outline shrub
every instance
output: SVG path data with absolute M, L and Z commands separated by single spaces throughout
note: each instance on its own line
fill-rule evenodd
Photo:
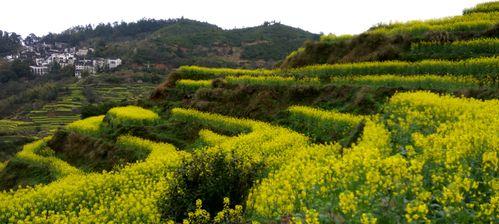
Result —
M 127 102 L 124 102 L 110 101 L 96 104 L 88 104 L 81 106 L 80 110 L 81 110 L 80 115 L 82 119 L 93 116 L 97 116 L 100 115 L 105 114 L 111 109 L 115 107 L 124 106 L 126 106 Z
M 226 197 L 230 198 L 237 204 L 243 204 L 250 189 L 264 166 L 260 163 L 253 163 L 245 157 L 229 152 L 225 152 L 217 148 L 206 151 L 202 149 L 195 152 L 188 160 L 184 160 L 181 165 L 174 174 L 174 182 L 163 197 L 160 207 L 164 208 L 162 212 L 164 217 L 175 217 L 178 221 L 191 216 L 188 212 L 196 209 L 193 205 L 196 200 L 201 200 L 205 202 L 205 210 L 213 217 L 225 208 L 221 199 Z

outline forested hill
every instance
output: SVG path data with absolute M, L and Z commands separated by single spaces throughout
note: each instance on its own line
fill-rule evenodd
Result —
M 187 64 L 194 64 L 207 66 L 246 67 L 271 67 L 279 60 L 283 58 L 293 50 L 299 47 L 307 40 L 317 40 L 319 35 L 278 23 L 266 22 L 262 25 L 248 28 L 226 30 L 212 24 L 181 18 L 182 19 L 159 20 L 141 20 L 137 22 L 127 23 L 101 24 L 95 27 L 89 26 L 80 26 L 72 28 L 59 34 L 49 34 L 41 39 L 47 42 L 64 42 L 73 45 L 95 47 L 97 56 L 110 57 L 122 57 L 127 64 L 162 64 L 168 67 L 176 67 Z

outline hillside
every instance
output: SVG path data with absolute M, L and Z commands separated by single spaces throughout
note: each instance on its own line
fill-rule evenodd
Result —
M 181 18 L 168 20 L 142 20 L 135 23 L 107 24 L 102 24 L 94 28 L 90 27 L 76 27 L 60 34 L 45 36 L 42 40 L 53 42 L 62 42 L 93 47 L 97 50 L 96 55 L 106 57 L 120 57 L 124 59 L 126 64 L 163 64 L 171 68 L 194 64 L 207 66 L 252 67 L 272 67 L 274 64 L 306 41 L 318 39 L 318 35 L 278 23 L 266 23 L 260 26 L 239 29 L 225 30 L 215 25 L 203 22 Z
M 319 54 L 307 51 L 309 65 L 269 69 L 215 68 L 196 65 L 182 66 L 170 72 L 150 97 L 143 98 L 132 105 L 116 105 L 90 109 L 89 117 L 72 122 L 58 129 L 49 136 L 27 144 L 10 159 L 0 164 L 0 207 L 0 223 L 20 222 L 121 223 L 496 223 L 498 217 L 499 92 L 499 54 L 495 48 L 499 36 L 483 36 L 483 31 L 497 25 L 498 1 L 464 10 L 464 16 L 471 14 L 473 18 L 453 18 L 395 24 L 372 29 L 361 35 L 370 36 L 372 32 L 405 32 L 411 41 L 412 59 L 384 60 L 372 58 L 358 62 L 325 63 Z M 450 39 L 444 42 L 419 39 L 422 31 L 414 32 L 414 27 L 427 27 L 428 23 L 438 26 L 439 32 L 452 33 L 463 28 L 473 39 Z M 354 36 L 340 37 L 325 36 L 319 42 L 351 41 L 362 47 L 367 43 L 357 42 Z M 22 129 L 25 123 L 5 122 L 10 127 Z M 99 84 L 102 79 L 80 83 L 89 86 Z M 334 55 L 344 51 L 340 48 L 328 49 Z M 106 98 L 115 91 L 94 94 Z M 286 58 L 298 57 L 306 48 Z M 488 20 L 478 27 L 470 25 Z M 372 49 L 379 47 L 372 42 Z
M 148 97 L 158 83 L 163 79 L 164 75 L 158 72 L 143 72 L 123 70 L 110 73 L 102 73 L 79 80 L 71 76 L 56 80 L 48 76 L 30 80 L 22 80 L 0 83 L 0 93 L 2 97 L 0 101 L 0 144 L 0 161 L 5 161 L 11 158 L 25 143 L 51 135 L 60 127 L 79 119 L 105 112 L 111 107 L 128 104 L 133 104 L 142 99 Z
M 497 3 L 485 3 L 481 8 L 465 9 L 462 16 L 458 16 L 422 21 L 412 21 L 405 23 L 381 24 L 374 26 L 364 33 L 357 35 L 346 35 L 340 36 L 330 35 L 322 36 L 319 41 L 308 41 L 302 47 L 288 55 L 282 63 L 280 68 L 290 68 L 316 64 L 330 63 L 346 63 L 368 61 L 402 60 L 413 61 L 431 58 L 456 60 L 482 56 L 491 56 L 497 54 L 499 47 L 499 43 L 496 38 L 499 34 L 499 14 L 494 8 Z
M 317 35 L 295 28 L 276 23 L 266 23 L 261 26 L 242 29 L 224 30 L 212 24 L 185 19 L 158 20 L 144 19 L 136 22 L 126 23 L 100 24 L 95 27 L 89 26 L 77 26 L 58 34 L 50 34 L 40 38 L 33 35 L 28 36 L 25 41 L 39 41 L 49 43 L 65 43 L 73 46 L 94 47 L 96 51 L 90 56 L 115 57 L 122 57 L 124 61 L 123 72 L 118 71 L 113 74 L 99 74 L 96 79 L 76 80 L 68 67 L 59 71 L 55 71 L 43 77 L 36 77 L 29 72 L 29 65 L 25 61 L 17 60 L 9 62 L 0 58 L 0 120 L 0 128 L 5 128 L 8 132 L 0 134 L 0 151 L 7 152 L 0 157 L 0 161 L 6 160 L 27 141 L 20 141 L 26 138 L 30 140 L 42 137 L 52 133 L 59 127 L 80 118 L 105 112 L 109 107 L 135 102 L 143 95 L 145 99 L 167 71 L 171 68 L 186 64 L 261 67 L 272 67 L 275 63 L 308 39 L 317 39 Z M 10 128 L 10 122 L 26 122 L 27 126 L 32 126 L 28 134 L 22 129 Z M 15 39 L 20 46 L 19 38 L 16 34 L 5 33 L 3 40 Z M 145 73 L 140 71 L 160 71 Z M 11 51 L 20 50 L 12 47 Z

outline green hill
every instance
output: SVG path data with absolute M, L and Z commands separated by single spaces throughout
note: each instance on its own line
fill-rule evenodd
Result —
M 319 41 L 309 41 L 300 48 L 289 55 L 281 64 L 281 68 L 289 68 L 315 64 L 332 63 L 343 63 L 369 61 L 402 60 L 414 61 L 431 58 L 436 59 L 450 59 L 454 60 L 480 56 L 492 56 L 498 54 L 499 43 L 496 39 L 499 35 L 499 14 L 496 1 L 465 10 L 463 15 L 423 21 L 412 21 L 405 23 L 379 24 L 358 35 L 346 35 L 342 36 L 328 35 L 322 36 Z
M 216 68 L 197 66 L 182 66 L 170 72 L 149 98 L 143 98 L 132 105 L 96 108 L 94 116 L 72 122 L 57 130 L 50 136 L 27 144 L 9 160 L 0 164 L 0 189 L 5 189 L 0 196 L 0 222 L 149 223 L 435 223 L 497 223 L 499 120 L 499 54 L 494 50 L 497 36 L 484 37 L 483 32 L 490 24 L 479 28 L 470 25 L 465 32 L 479 39 L 455 39 L 442 42 L 420 39 L 404 51 L 405 60 L 371 60 L 359 62 L 325 63 L 318 54 L 307 52 L 307 46 L 285 60 L 309 54 L 307 66 L 266 69 Z M 421 37 L 419 26 L 461 35 L 463 18 L 448 18 L 421 22 L 417 21 L 374 28 L 357 37 L 324 37 L 312 46 L 327 42 L 334 46 L 343 41 L 365 47 L 365 42 L 357 42 L 362 35 L 373 37 L 377 31 L 389 36 L 405 31 L 412 41 Z M 465 10 L 465 14 L 486 18 L 495 13 L 496 2 Z M 24 129 L 27 123 L 3 121 L 11 129 Z M 99 82 L 88 80 L 86 88 L 99 86 Z M 93 90 L 103 97 L 120 90 L 104 92 Z M 332 55 L 344 48 L 328 48 Z
M 260 26 L 246 28 L 226 30 L 208 23 L 181 18 L 168 20 L 142 20 L 135 23 L 126 23 L 111 25 L 102 24 L 94 28 L 90 27 L 76 27 L 57 35 L 50 35 L 42 39 L 54 42 L 58 41 L 71 43 L 75 45 L 83 45 L 95 47 L 97 56 L 118 57 L 124 58 L 126 64 L 164 64 L 171 68 L 193 64 L 209 66 L 250 67 L 271 67 L 279 60 L 299 46 L 305 41 L 318 39 L 318 35 L 296 28 L 291 27 L 278 23 L 265 23 Z

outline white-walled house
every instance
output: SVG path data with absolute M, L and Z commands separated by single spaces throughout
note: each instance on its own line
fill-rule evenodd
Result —
M 95 74 L 96 73 L 96 69 L 94 65 L 93 61 L 89 60 L 79 60 L 75 65 L 75 77 L 80 78 L 81 78 L 82 73 L 87 72 L 91 74 Z
M 80 57 L 84 57 L 87 56 L 87 55 L 89 51 L 88 49 L 78 49 L 78 52 L 77 50 L 76 55 Z
M 30 66 L 30 68 L 33 74 L 37 75 L 42 76 L 48 73 L 49 70 L 47 66 Z
M 62 67 L 66 66 L 67 65 L 71 65 L 75 63 L 75 58 L 73 54 L 67 53 L 53 53 L 52 55 L 47 58 L 46 63 L 49 64 L 55 62 L 59 63 Z
M 121 66 L 122 60 L 118 58 L 116 59 L 107 59 L 107 64 L 109 69 L 113 69 L 119 66 L 120 64 Z

